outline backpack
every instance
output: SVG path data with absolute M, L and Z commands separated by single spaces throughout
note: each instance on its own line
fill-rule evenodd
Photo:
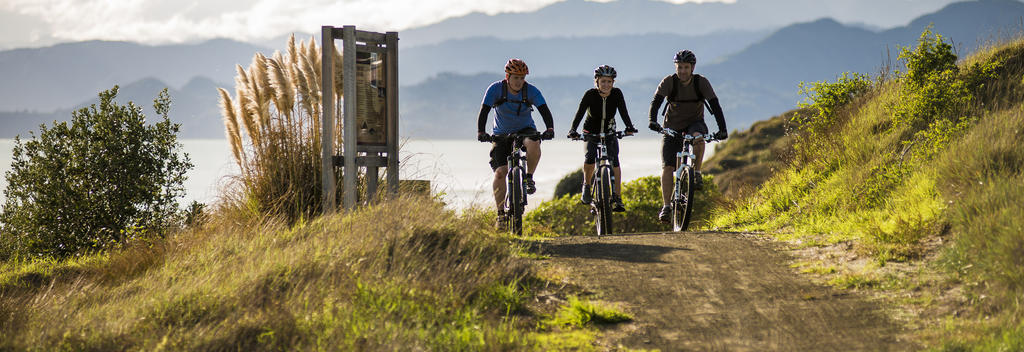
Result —
M 501 95 L 495 102 L 493 106 L 496 108 L 502 104 L 508 101 L 508 93 L 507 80 L 502 80 L 502 91 Z M 524 82 L 523 88 L 521 89 L 522 101 L 520 101 L 521 104 L 517 110 L 517 114 L 519 114 L 523 103 L 529 106 L 533 106 L 528 97 L 528 93 L 529 83 Z
M 669 103 L 694 102 L 701 101 L 710 113 L 711 108 L 708 102 L 705 100 L 703 95 L 700 90 L 700 81 L 703 77 L 698 74 L 693 75 L 692 83 L 698 99 L 692 100 L 672 100 L 676 95 L 678 89 L 678 85 L 680 84 L 678 76 L 674 74 L 672 76 L 672 89 L 667 99 Z M 662 112 L 663 116 L 667 114 L 667 108 L 669 104 L 666 104 Z

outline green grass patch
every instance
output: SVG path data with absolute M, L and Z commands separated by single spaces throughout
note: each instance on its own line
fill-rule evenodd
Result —
M 631 316 L 607 305 L 591 301 L 580 300 L 577 296 L 570 296 L 567 305 L 563 306 L 550 319 L 545 320 L 543 324 L 549 327 L 574 327 L 581 328 L 586 326 L 614 324 L 633 320 Z
M 790 265 L 790 267 L 797 269 L 801 273 L 823 275 L 833 274 L 837 272 L 836 266 L 832 265 L 826 265 L 820 261 L 814 262 L 798 262 Z
M 841 274 L 836 277 L 828 281 L 828 284 L 839 288 L 848 289 L 860 289 L 873 288 L 880 285 L 881 281 L 866 274 Z

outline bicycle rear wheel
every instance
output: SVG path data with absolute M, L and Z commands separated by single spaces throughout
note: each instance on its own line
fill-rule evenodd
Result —
M 524 203 L 523 198 L 525 195 L 523 187 L 523 171 L 520 167 L 515 167 L 509 171 L 507 193 L 508 191 L 508 198 L 507 202 L 509 221 L 509 229 L 511 233 L 518 236 L 522 234 L 522 219 L 524 208 Z
M 694 192 L 695 174 L 694 169 L 688 166 L 684 166 L 682 177 L 676 181 L 676 185 L 677 195 L 673 202 L 673 231 L 686 231 L 690 221 L 694 199 Z
M 611 202 L 612 190 L 612 171 L 610 167 L 602 167 L 599 171 L 599 176 L 596 189 L 597 193 L 595 197 L 596 219 L 595 223 L 598 235 L 607 235 L 613 233 L 612 208 Z

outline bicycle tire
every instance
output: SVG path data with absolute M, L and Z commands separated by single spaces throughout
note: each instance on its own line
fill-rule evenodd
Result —
M 522 220 L 524 208 L 524 204 L 523 200 L 524 194 L 523 174 L 522 169 L 518 167 L 514 167 L 510 172 L 509 177 L 509 183 L 507 188 L 508 196 L 507 202 L 509 221 L 509 230 L 513 235 L 522 236 Z
M 612 208 L 611 203 L 612 187 L 611 183 L 612 179 L 612 172 L 610 167 L 602 167 L 599 171 L 600 176 L 598 180 L 597 194 L 595 198 L 596 202 L 596 219 L 595 223 L 598 236 L 613 234 Z
M 676 198 L 673 202 L 673 232 L 686 231 L 688 227 L 691 217 L 694 200 L 694 193 L 695 173 L 692 167 L 686 166 L 682 166 L 685 168 L 683 172 L 682 179 L 677 180 L 676 185 L 678 193 Z

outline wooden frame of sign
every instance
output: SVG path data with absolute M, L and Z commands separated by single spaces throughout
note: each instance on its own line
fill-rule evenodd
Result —
M 334 212 L 336 207 L 337 189 L 334 167 L 342 167 L 343 183 L 342 203 L 345 209 L 353 209 L 357 203 L 358 190 L 356 181 L 360 167 L 365 167 L 366 202 L 372 202 L 376 199 L 379 167 L 386 167 L 386 179 L 388 194 L 393 196 L 398 193 L 399 176 L 398 167 L 398 32 L 379 33 L 356 30 L 355 26 L 323 26 L 321 39 L 322 45 L 322 134 L 322 205 L 325 213 Z M 337 154 L 335 143 L 334 62 L 335 42 L 338 38 L 343 41 L 342 60 L 343 125 L 341 155 Z

